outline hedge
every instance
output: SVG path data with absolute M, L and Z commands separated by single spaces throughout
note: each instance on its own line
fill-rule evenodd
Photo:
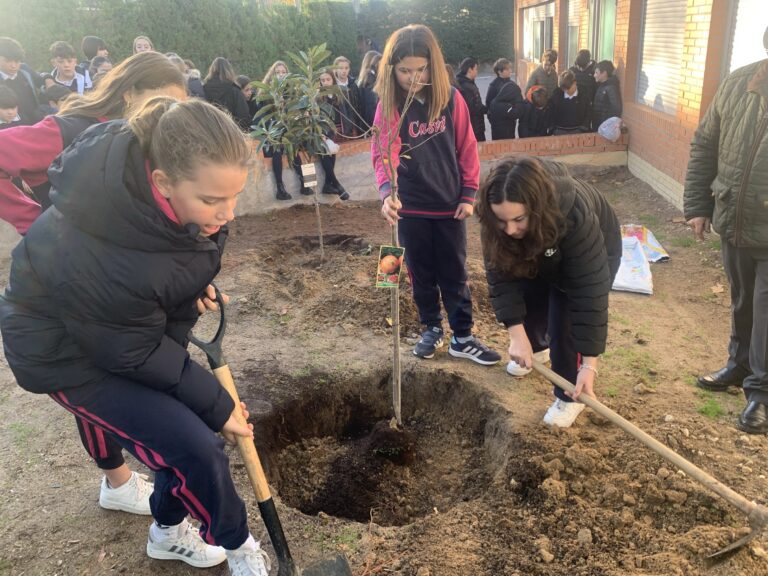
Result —
M 297 51 L 325 42 L 334 55 L 344 54 L 353 61 L 353 72 L 358 67 L 361 54 L 357 54 L 356 37 L 360 33 L 376 39 L 382 47 L 388 35 L 399 27 L 412 22 L 424 23 L 432 27 L 441 42 L 447 59 L 455 64 L 466 55 L 490 62 L 499 56 L 512 57 L 513 8 L 511 0 L 395 0 L 391 2 L 375 1 L 360 4 L 359 12 L 355 13 L 352 3 L 325 0 L 305 1 L 301 13 L 292 6 L 277 5 L 267 9 L 261 8 L 259 0 L 55 0 L 0 0 L 0 36 L 10 36 L 20 41 L 26 49 L 28 62 L 39 71 L 50 69 L 48 48 L 54 40 L 67 40 L 79 51 L 80 38 L 89 34 L 102 37 L 107 41 L 112 59 L 119 60 L 130 55 L 132 39 L 139 35 L 150 36 L 158 52 L 172 51 L 193 60 L 204 75 L 209 63 L 217 56 L 224 56 L 230 59 L 238 72 L 259 79 L 275 59 L 284 59 L 286 51 Z

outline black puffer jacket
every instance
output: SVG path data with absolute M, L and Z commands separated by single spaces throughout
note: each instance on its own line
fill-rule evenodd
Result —
M 509 81 L 503 85 L 499 93 L 490 104 L 489 119 L 491 126 L 492 140 L 511 139 L 515 138 L 515 130 L 517 121 L 522 115 L 524 111 L 522 94 L 518 85 L 514 81 Z
M 622 251 L 622 243 L 619 223 L 611 206 L 598 190 L 585 182 L 571 177 L 563 165 L 544 161 L 545 170 L 554 178 L 561 212 L 565 215 L 566 230 L 557 243 L 540 256 L 538 277 L 550 282 L 566 293 L 572 325 L 572 333 L 576 351 L 586 356 L 597 356 L 605 351 L 608 317 L 608 295 L 620 263 Z M 523 294 L 524 279 L 497 272 L 486 265 L 490 299 L 497 319 L 508 327 L 522 323 L 527 314 Z
M 620 117 L 622 113 L 622 101 L 619 82 L 617 76 L 611 76 L 604 82 L 598 84 L 594 98 L 592 112 L 592 130 L 596 131 L 603 122 L 609 118 L 614 117 Z
M 488 87 L 486 95 L 486 107 L 489 111 L 493 101 L 507 83 L 512 82 L 511 78 L 503 78 L 498 76 L 492 80 Z
M 98 382 L 110 374 L 122 376 L 175 397 L 191 409 L 213 430 L 219 431 L 232 412 L 233 402 L 212 374 L 191 360 L 185 348 L 189 331 L 199 317 L 194 303 L 219 270 L 226 229 L 211 238 L 200 237 L 197 225 L 182 227 L 169 220 L 156 205 L 146 176 L 145 161 L 135 136 L 119 120 L 94 126 L 58 157 L 50 169 L 52 207 L 36 220 L 14 251 L 9 284 L 0 305 L 0 321 L 6 358 L 20 386 L 34 393 L 46 393 Z
M 240 87 L 234 83 L 222 81 L 218 78 L 211 78 L 204 83 L 203 87 L 206 99 L 229 113 L 243 130 L 248 130 L 250 127 L 252 116 L 249 111 L 248 103 Z
M 579 93 L 587 97 L 589 105 L 593 103 L 597 84 L 594 78 L 595 61 L 591 60 L 587 67 L 582 69 L 575 65 L 568 69 L 574 74 L 577 84 Z
M 488 110 L 483 104 L 479 89 L 474 81 L 463 74 L 458 74 L 456 77 L 460 91 L 468 107 L 470 115 L 470 120 L 475 136 L 478 141 L 485 141 L 485 125 L 484 116 Z

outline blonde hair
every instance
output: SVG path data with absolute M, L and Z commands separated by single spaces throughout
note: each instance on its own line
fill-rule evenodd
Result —
M 153 169 L 161 169 L 174 181 L 195 179 L 197 167 L 205 163 L 229 165 L 249 168 L 251 161 L 251 148 L 244 134 L 230 116 L 218 108 L 200 99 L 193 99 L 183 102 L 164 96 L 150 98 L 128 121 L 128 126 L 137 137 L 144 155 L 148 158 Z
M 141 35 L 143 36 L 137 36 L 133 41 L 132 46 L 132 50 L 133 54 L 136 54 L 136 44 L 139 40 L 143 40 L 147 42 L 150 46 L 150 50 L 154 51 L 154 45 L 150 39 L 149 37 L 145 36 Z
M 376 69 L 382 57 L 381 53 L 371 50 L 366 52 L 363 58 L 357 82 L 359 87 L 370 87 L 366 85 L 370 71 Z
M 181 72 L 167 57 L 156 52 L 140 52 L 123 61 L 101 78 L 96 88 L 82 96 L 67 99 L 59 111 L 59 115 L 78 115 L 96 119 L 104 117 L 111 119 L 121 118 L 125 115 L 127 104 L 124 97 L 125 93 L 158 89 L 170 86 L 177 86 L 186 91 L 186 82 Z
M 379 66 L 378 75 L 374 90 L 379 95 L 385 119 L 390 120 L 394 118 L 395 111 L 404 103 L 408 94 L 398 83 L 395 74 L 395 66 L 405 57 L 422 57 L 427 59 L 431 82 L 421 90 L 429 104 L 429 121 L 436 121 L 451 99 L 451 84 L 446 71 L 444 58 L 436 38 L 430 29 L 423 25 L 408 25 L 394 32 L 388 39 Z
M 271 83 L 272 79 L 275 75 L 275 70 L 277 67 L 282 65 L 286 70 L 286 72 L 290 72 L 289 71 L 288 67 L 285 61 L 280 60 L 276 60 L 270 67 L 265 75 L 263 79 L 263 83 L 267 84 Z

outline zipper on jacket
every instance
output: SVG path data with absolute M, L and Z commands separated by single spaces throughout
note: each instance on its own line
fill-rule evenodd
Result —
M 751 173 L 756 154 L 766 130 L 768 126 L 768 111 L 764 113 L 757 130 L 755 139 L 751 148 L 737 199 L 737 205 L 735 234 L 736 246 L 740 246 L 741 242 L 741 227 L 743 223 L 743 211 L 742 209 L 744 197 Z

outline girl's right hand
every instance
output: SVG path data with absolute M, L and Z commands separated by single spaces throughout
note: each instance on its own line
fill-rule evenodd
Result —
M 520 367 L 529 369 L 533 368 L 533 356 L 532 347 L 522 324 L 509 327 L 508 331 L 510 336 L 510 343 L 508 351 L 511 360 L 516 362 Z
M 244 425 L 240 424 L 233 413 L 224 425 L 221 431 L 222 435 L 228 443 L 232 445 L 236 444 L 236 437 L 239 436 L 254 439 L 253 424 L 248 424 Z M 243 416 L 246 422 L 249 416 L 245 403 L 241 401 L 241 408 Z
M 399 218 L 398 211 L 403 207 L 399 200 L 393 200 L 391 195 L 386 197 L 383 201 L 381 210 L 382 214 L 390 225 L 393 226 Z

